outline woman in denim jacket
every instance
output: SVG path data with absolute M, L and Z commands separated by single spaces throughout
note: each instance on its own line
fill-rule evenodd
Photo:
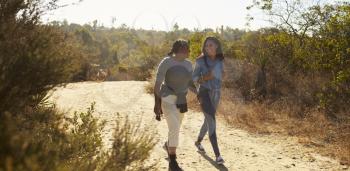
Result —
M 222 81 L 223 73 L 223 62 L 224 58 L 221 45 L 218 39 L 214 37 L 207 37 L 203 45 L 202 51 L 202 55 L 198 57 L 196 61 L 195 66 L 193 73 L 193 81 L 199 84 L 198 97 L 202 111 L 203 111 L 205 118 L 204 122 L 200 130 L 197 141 L 194 143 L 200 152 L 205 152 L 201 142 L 208 131 L 210 141 L 214 152 L 216 156 L 216 164 L 223 164 L 224 161 L 220 153 L 217 140 L 216 127 L 216 121 L 215 116 L 219 102 L 220 98 L 220 93 Z

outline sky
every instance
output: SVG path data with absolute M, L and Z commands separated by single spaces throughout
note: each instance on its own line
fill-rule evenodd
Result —
M 211 28 L 214 29 L 222 25 L 234 28 L 255 30 L 255 29 L 269 25 L 262 14 L 255 11 L 249 11 L 245 8 L 252 2 L 248 0 L 168 0 L 85 0 L 75 5 L 70 5 L 51 12 L 47 14 L 43 17 L 44 22 L 47 22 L 56 20 L 61 21 L 66 20 L 70 23 L 76 23 L 81 24 L 92 23 L 93 20 L 97 20 L 101 24 L 108 27 L 112 26 L 117 27 L 125 23 L 128 27 L 135 28 L 151 29 L 167 31 L 171 30 L 174 24 L 177 23 L 180 28 L 197 29 Z M 256 18 L 248 28 L 246 25 L 246 17 L 249 12 L 252 15 Z M 79 0 L 61 0 L 60 4 L 70 4 L 73 2 L 77 2 Z M 112 25 L 112 20 L 115 16 L 115 23 Z

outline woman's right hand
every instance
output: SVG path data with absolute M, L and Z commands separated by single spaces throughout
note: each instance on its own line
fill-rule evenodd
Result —
M 214 79 L 214 76 L 213 71 L 208 72 L 205 76 L 204 74 L 204 76 L 206 80 L 210 80 Z
M 161 104 L 161 98 L 156 95 L 155 94 L 155 99 L 154 112 L 156 116 L 156 120 L 160 121 L 161 120 L 161 116 L 163 112 L 162 113 Z
M 206 81 L 214 79 L 214 76 L 213 71 L 209 71 L 208 73 L 204 75 L 200 78 L 199 83 L 202 83 Z
M 155 105 L 154 108 L 154 112 L 156 116 L 156 120 L 160 121 L 161 119 L 162 114 L 162 110 L 160 106 L 159 105 Z

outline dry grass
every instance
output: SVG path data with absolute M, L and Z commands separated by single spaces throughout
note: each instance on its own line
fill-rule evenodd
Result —
M 337 122 L 329 120 L 323 112 L 317 109 L 312 108 L 304 111 L 303 117 L 300 117 L 300 107 L 295 104 L 288 103 L 288 101 L 281 100 L 273 102 L 244 102 L 233 98 L 228 95 L 235 93 L 228 89 L 224 89 L 220 107 L 218 113 L 224 117 L 229 123 L 235 126 L 249 131 L 253 133 L 268 134 L 272 133 L 298 137 L 300 143 L 306 146 L 312 147 L 319 151 L 320 153 L 331 157 L 340 159 L 341 163 L 349 165 L 350 163 L 350 118 L 345 115 Z
M 247 130 L 252 133 L 261 134 L 277 134 L 298 137 L 300 143 L 306 146 L 314 148 L 322 154 L 334 158 L 338 158 L 342 164 L 350 165 L 350 117 L 346 118 L 345 115 L 341 121 L 335 122 L 328 119 L 323 112 L 313 109 L 305 111 L 305 117 L 301 118 L 299 117 L 300 107 L 280 101 L 272 102 L 246 102 L 239 98 L 232 98 L 233 90 L 231 89 L 223 89 L 222 97 L 218 113 L 230 124 L 241 129 Z M 200 111 L 197 100 L 191 92 L 189 95 L 189 105 L 191 109 Z
M 314 96 L 325 81 L 322 77 L 303 75 L 294 75 L 294 76 L 283 74 L 279 72 L 271 72 L 267 74 L 268 80 L 267 92 L 270 92 L 265 99 L 254 99 L 250 93 L 253 88 L 255 79 L 255 74 L 257 70 L 256 66 L 236 60 L 226 60 L 226 70 L 226 78 L 224 78 L 224 87 L 222 91 L 222 96 L 218 113 L 229 123 L 235 126 L 253 133 L 264 134 L 278 134 L 298 137 L 301 144 L 311 147 L 317 150 L 322 154 L 340 159 L 341 163 L 350 165 L 350 116 L 348 112 L 338 113 L 337 120 L 333 120 L 322 110 L 318 106 Z M 189 104 L 190 108 L 200 111 L 197 100 L 191 92 L 189 95 Z
M 151 77 L 147 79 L 148 83 L 146 87 L 145 88 L 147 93 L 152 94 L 154 93 L 154 87 L 155 81 L 156 69 L 153 69 L 151 72 Z

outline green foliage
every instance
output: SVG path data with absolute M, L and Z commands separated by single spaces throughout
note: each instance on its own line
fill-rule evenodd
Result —
M 205 37 L 206 36 L 202 33 L 198 32 L 196 33 L 195 33 L 191 36 L 189 40 L 190 44 L 190 59 L 194 60 L 195 59 L 202 53 L 202 48 Z
M 41 10 L 40 1 L 19 1 L 21 0 L 11 1 L 1 0 L 0 13 L 0 96 L 2 97 L 0 101 L 0 111 L 14 111 L 27 105 L 36 106 L 42 99 L 48 90 L 58 85 L 69 81 L 72 73 L 76 72 L 76 68 L 71 65 L 74 58 L 78 58 L 79 54 L 72 44 L 66 43 L 70 40 L 58 29 L 49 25 L 38 25 Z M 56 5 L 52 5 L 44 8 L 52 7 Z
M 95 103 L 92 103 L 89 109 L 88 107 L 86 112 L 74 112 L 73 118 L 66 117 L 65 119 L 68 130 L 65 131 L 69 136 L 68 140 L 70 141 L 69 145 L 70 149 L 64 150 L 62 151 L 72 151 L 75 153 L 70 155 L 71 160 L 74 164 L 74 168 L 81 168 L 84 170 L 92 170 L 96 168 L 97 162 L 99 162 L 100 154 L 101 149 L 102 151 L 102 144 L 101 133 L 105 123 L 104 121 L 100 122 L 95 118 L 93 116 Z M 91 159 L 97 157 L 97 161 Z
M 48 106 L 32 109 L 28 108 L 26 112 L 17 115 L 7 112 L 1 116 L 1 131 L 0 135 L 2 140 L 0 147 L 1 154 L 0 157 L 0 168 L 7 170 L 71 170 L 75 169 L 82 170 L 95 170 L 98 160 L 91 159 L 98 154 L 99 149 L 101 149 L 101 137 L 100 139 L 101 126 L 92 116 L 92 108 L 89 108 L 87 113 L 81 113 L 79 117 L 76 115 L 74 120 L 65 120 L 62 114 L 57 112 L 55 106 Z M 79 123 L 75 122 L 78 118 L 82 121 Z
M 0 137 L 2 140 L 0 143 L 0 170 L 92 170 L 149 170 L 154 169 L 155 165 L 151 163 L 147 166 L 144 164 L 155 144 L 155 140 L 151 129 L 146 133 L 140 133 L 140 125 L 136 125 L 127 120 L 124 122 L 118 119 L 114 135 L 114 145 L 111 152 L 103 152 L 103 146 L 101 137 L 101 133 L 105 122 L 101 122 L 93 117 L 95 104 L 93 102 L 86 112 L 75 112 L 73 117 L 65 117 L 63 113 L 58 113 L 54 106 L 43 106 L 33 109 L 28 108 L 26 112 L 17 115 L 7 112 L 1 116 L 0 125 Z
M 0 170 L 40 170 L 102 170 L 101 168 L 112 170 L 118 170 L 112 166 L 105 166 L 107 160 L 111 162 L 120 162 L 112 156 L 102 151 L 101 131 L 104 124 L 93 117 L 94 109 L 94 104 L 84 112 L 75 112 L 73 118 L 69 118 L 66 114 L 61 113 L 47 101 L 49 91 L 71 80 L 73 74 L 84 75 L 85 71 L 79 72 L 90 66 L 88 59 L 96 52 L 86 47 L 94 47 L 97 40 L 105 43 L 99 48 L 104 49 L 109 46 L 109 40 L 93 37 L 89 29 L 77 31 L 75 36 L 81 36 L 81 41 L 75 37 L 72 30 L 64 33 L 57 22 L 45 25 L 40 23 L 41 14 L 48 10 L 57 8 L 56 0 L 45 1 L 41 0 L 26 1 L 22 0 L 0 0 L 0 92 L 1 98 L 0 103 Z M 136 163 L 136 168 L 143 168 L 139 161 L 144 161 L 148 156 L 153 143 L 148 141 L 153 137 L 147 133 L 133 142 L 133 139 L 129 139 L 134 151 L 140 151 L 137 157 L 130 160 L 126 160 L 128 156 L 119 155 L 123 160 L 123 167 Z M 128 144 L 124 143 L 119 146 L 115 146 L 114 150 L 124 149 Z M 129 123 L 127 128 L 119 127 L 118 131 L 135 128 Z M 109 56 L 109 52 L 101 50 L 101 56 Z M 149 142 L 149 144 L 135 145 L 139 142 Z M 91 50 L 87 56 L 84 50 Z M 125 135 L 118 137 L 124 139 Z M 86 44 L 78 44 L 82 41 Z
M 110 70 L 107 80 L 146 80 L 150 78 L 150 73 L 158 64 L 163 57 L 165 57 L 170 50 L 173 42 L 177 39 L 182 38 L 190 41 L 191 54 L 190 59 L 193 60 L 201 54 L 202 44 L 206 36 L 215 36 L 222 39 L 224 48 L 231 46 L 231 41 L 238 40 L 242 37 L 245 32 L 241 30 L 235 29 L 228 27 L 214 30 L 208 29 L 191 31 L 187 29 L 180 29 L 177 25 L 171 32 L 137 29 L 139 30 L 131 29 L 125 25 L 115 28 L 106 28 L 102 26 L 84 25 L 78 25 L 73 23 L 69 24 L 66 22 L 53 22 L 52 24 L 64 31 L 66 35 L 70 36 L 74 39 L 76 47 L 82 51 L 82 56 L 79 62 L 76 63 L 81 70 L 74 75 L 74 81 L 87 80 L 94 80 L 88 75 L 90 68 L 85 66 L 98 65 L 100 70 Z M 118 71 L 119 66 L 127 68 L 126 73 Z M 227 53 L 230 55 L 233 53 Z
M 337 6 L 327 6 L 323 9 L 321 9 L 321 14 L 326 15 L 328 14 L 330 9 L 333 9 L 332 15 L 328 15 L 329 19 L 325 23 L 324 27 L 321 28 L 316 36 L 318 37 L 318 41 L 313 41 L 315 48 L 320 53 L 315 52 L 315 56 L 316 56 L 313 67 L 326 72 L 329 72 L 331 76 L 330 81 L 326 86 L 323 94 L 323 98 L 323 102 L 328 101 L 331 102 L 326 103 L 322 103 L 324 107 L 333 112 L 339 110 L 346 110 L 345 105 L 349 104 L 350 90 L 350 58 L 349 60 L 350 52 L 349 54 L 350 40 L 349 38 L 350 34 L 350 5 L 341 5 Z M 324 99 L 325 98 L 332 99 L 330 100 Z
M 296 97 L 301 105 L 318 105 L 324 109 L 330 115 L 342 111 L 346 111 L 345 107 L 350 104 L 349 98 L 350 85 L 349 70 L 350 66 L 349 55 L 350 17 L 350 6 L 347 2 L 312 6 L 302 9 L 300 0 L 296 2 L 284 1 L 286 2 L 277 1 L 271 4 L 278 7 L 294 8 L 295 10 L 280 14 L 272 8 L 260 8 L 276 19 L 273 22 L 278 29 L 262 29 L 254 33 L 248 33 L 243 37 L 244 50 L 241 58 L 245 59 L 260 66 L 267 64 L 267 69 L 270 76 L 269 80 L 271 87 L 270 92 L 278 92 L 277 94 L 284 96 L 288 96 L 292 94 Z M 309 78 L 309 81 L 305 81 L 308 86 L 299 87 L 298 83 L 293 79 Z M 260 7 L 267 2 L 258 2 L 255 5 Z M 314 80 L 318 80 L 317 84 L 312 86 Z M 311 94 L 308 98 L 302 97 L 306 94 Z

